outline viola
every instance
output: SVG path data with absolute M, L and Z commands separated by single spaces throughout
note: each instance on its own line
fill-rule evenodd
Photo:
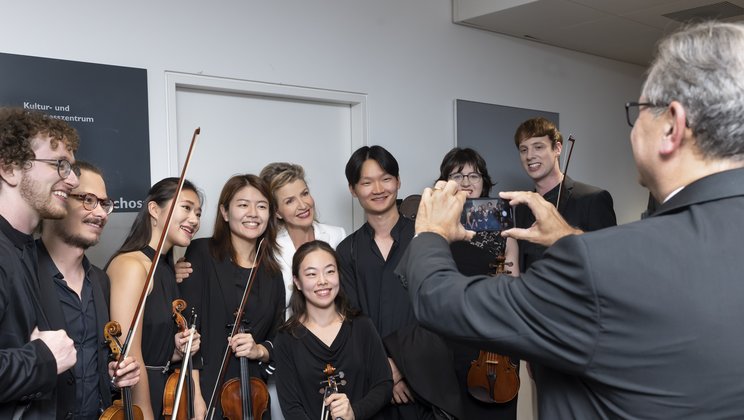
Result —
M 223 417 L 232 420 L 261 419 L 268 406 L 268 391 L 264 382 L 257 378 L 250 378 L 248 370 L 248 360 L 244 357 L 239 358 L 241 365 L 240 369 L 241 373 L 240 378 L 236 380 L 232 379 L 228 381 L 221 388 L 230 358 L 230 346 L 227 346 L 223 355 L 221 366 L 217 375 L 218 379 L 212 391 L 207 409 L 207 418 L 211 419 L 214 415 L 216 399 L 219 388 L 220 392 L 220 403 L 223 409 Z M 261 249 L 262 240 L 257 245 L 256 255 L 238 308 L 235 313 L 235 322 L 231 325 L 232 329 L 230 335 L 231 337 L 244 331 L 243 324 L 243 318 L 247 301 L 257 273 L 256 269 L 264 258 Z M 243 396 L 250 396 L 250 398 L 243 398 Z
M 268 390 L 265 383 L 261 380 L 257 378 L 249 376 L 248 361 L 246 357 L 239 357 L 240 361 L 240 377 L 231 379 L 225 382 L 222 388 L 220 396 L 220 400 L 224 418 L 231 420 L 257 420 L 261 419 L 268 408 Z M 244 334 L 245 330 L 242 324 L 237 332 Z M 243 396 L 251 396 L 248 398 Z
M 163 415 L 166 419 L 187 420 L 195 417 L 193 404 L 194 386 L 192 378 L 191 352 L 187 351 L 184 355 L 183 365 L 186 366 L 185 372 L 178 368 L 167 378 L 163 396 Z M 182 313 L 187 306 L 186 302 L 181 299 L 177 299 L 172 302 L 172 315 L 180 333 L 188 330 L 188 325 L 185 318 Z M 179 389 L 182 396 L 185 392 L 186 397 L 179 399 Z M 195 324 L 195 316 L 193 313 L 191 325 Z M 183 375 L 184 380 L 180 380 Z
M 344 378 L 344 373 L 341 371 L 335 374 L 336 370 L 330 363 L 327 363 L 323 371 L 327 378 L 321 382 L 322 387 L 320 391 L 323 395 L 323 399 L 321 416 L 320 420 L 330 420 L 330 411 L 325 403 L 325 399 L 332 394 L 339 392 L 338 386 L 347 384 Z M 335 420 L 342 420 L 340 417 Z
M 121 399 L 117 400 L 101 414 L 99 420 L 143 420 L 144 418 L 142 410 L 132 402 L 131 387 L 121 387 Z M 115 321 L 110 321 L 105 325 L 104 332 L 105 343 L 108 344 L 112 354 L 112 359 L 120 359 L 122 346 L 118 338 L 123 334 L 119 323 Z
M 520 382 L 518 371 L 518 365 L 513 363 L 509 357 L 492 352 L 480 351 L 478 359 L 471 362 L 467 377 L 468 392 L 477 400 L 487 403 L 506 403 L 515 398 L 518 393 Z M 504 254 L 496 256 L 495 268 L 497 274 L 509 274 L 505 267 L 514 263 L 506 263 Z

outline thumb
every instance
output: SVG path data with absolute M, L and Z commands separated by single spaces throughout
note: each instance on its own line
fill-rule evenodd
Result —
M 37 325 L 31 333 L 30 337 L 30 341 L 32 341 L 39 338 L 40 336 L 40 332 L 38 328 L 38 326 Z

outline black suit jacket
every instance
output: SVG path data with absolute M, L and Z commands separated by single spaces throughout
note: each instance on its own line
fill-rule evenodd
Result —
M 611 194 L 605 190 L 573 180 L 565 175 L 558 211 L 570 225 L 587 232 L 617 225 Z M 540 245 L 534 244 L 527 241 L 519 240 L 520 273 L 526 271 L 533 263 L 541 258 L 546 248 Z M 528 228 L 534 223 L 535 219 L 529 208 L 525 205 L 520 205 L 515 208 L 515 227 Z M 546 199 L 555 205 L 559 187 L 558 186 L 544 195 Z
M 91 283 L 96 312 L 98 339 L 99 346 L 98 353 L 99 390 L 101 394 L 103 409 L 111 406 L 110 378 L 108 374 L 108 360 L 109 352 L 108 347 L 104 342 L 103 328 L 110 318 L 109 314 L 108 299 L 110 288 L 110 280 L 104 271 L 93 265 L 84 256 L 83 265 Z M 42 241 L 37 239 L 39 266 L 40 299 L 49 319 L 51 329 L 68 329 L 56 289 L 53 278 L 59 271 L 49 255 Z M 75 407 L 75 380 L 72 370 L 68 370 L 57 376 L 57 419 L 72 419 Z
M 25 418 L 50 418 L 54 416 L 54 388 L 57 376 L 55 358 L 47 346 L 40 340 L 29 341 L 31 333 L 36 326 L 42 331 L 50 329 L 38 299 L 38 284 L 36 274 L 36 259 L 35 248 L 30 236 L 26 245 L 19 247 L 5 232 L 12 229 L 6 220 L 0 216 L 1 229 L 0 234 L 0 419 L 12 419 L 14 414 L 25 410 Z
M 744 168 L 707 176 L 685 187 L 648 219 L 594 232 L 564 237 L 547 250 L 544 257 L 519 278 L 502 277 L 497 282 L 486 276 L 465 277 L 458 272 L 446 241 L 436 234 L 424 233 L 413 240 L 398 270 L 409 282 L 414 311 L 422 324 L 444 334 L 479 343 L 496 352 L 512 353 L 543 365 L 545 376 L 537 395 L 540 413 L 547 418 L 601 419 L 608 418 L 744 418 L 744 335 L 740 326 L 744 315 L 744 258 L 740 255 L 744 244 Z

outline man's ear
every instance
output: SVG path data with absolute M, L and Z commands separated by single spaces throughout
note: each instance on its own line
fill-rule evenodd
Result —
M 358 198 L 357 195 L 354 190 L 354 186 L 353 185 L 349 185 L 348 187 L 351 194 L 354 198 Z
M 4 182 L 13 187 L 17 186 L 19 184 L 22 177 L 22 172 L 21 168 L 17 165 L 13 164 L 0 164 L 0 176 Z
M 659 151 L 661 155 L 668 156 L 672 154 L 682 146 L 684 137 L 686 136 L 688 128 L 686 122 L 686 112 L 683 106 L 678 101 L 672 101 L 667 110 L 664 116 L 664 134 Z

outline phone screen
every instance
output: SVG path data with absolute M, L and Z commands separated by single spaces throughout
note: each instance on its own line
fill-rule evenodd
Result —
M 477 232 L 486 231 L 500 231 L 509 229 L 514 227 L 513 216 L 513 210 L 507 201 L 500 198 L 486 198 L 468 199 L 466 200 L 461 217 L 461 222 L 466 229 Z

